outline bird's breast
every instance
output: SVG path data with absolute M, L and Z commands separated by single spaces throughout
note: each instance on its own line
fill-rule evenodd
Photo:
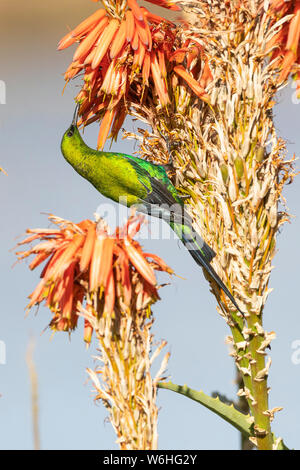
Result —
M 105 196 L 119 203 L 120 202 L 130 207 L 131 205 L 135 204 L 142 198 L 146 196 L 147 190 L 139 180 L 138 175 L 129 163 L 115 157 L 108 157 L 104 158 L 102 157 L 101 165 L 98 166 L 93 173 L 91 181 L 97 190 Z M 119 200 L 123 198 L 123 202 Z

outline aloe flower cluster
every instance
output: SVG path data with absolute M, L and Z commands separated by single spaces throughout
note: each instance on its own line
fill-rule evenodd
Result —
M 204 88 L 194 77 L 192 63 L 194 58 L 201 53 L 200 47 L 188 38 L 183 45 L 177 39 L 177 26 L 170 21 L 154 14 L 144 7 L 140 7 L 135 0 L 129 0 L 114 4 L 104 0 L 105 9 L 100 9 L 86 19 L 65 36 L 58 45 L 59 50 L 65 49 L 76 42 L 79 43 L 72 60 L 65 74 L 65 80 L 68 81 L 80 73 L 84 72 L 82 88 L 75 100 L 80 104 L 79 114 L 81 118 L 79 122 L 85 126 L 100 119 L 101 122 L 97 147 L 102 148 L 111 130 L 111 137 L 117 136 L 127 114 L 131 102 L 142 102 L 144 95 L 149 93 L 150 83 L 153 84 L 153 91 L 160 106 L 165 107 L 170 103 L 170 78 L 174 75 L 182 78 L 202 100 L 208 99 Z M 168 9 L 179 10 L 174 4 L 162 0 L 160 4 Z M 182 64 L 185 59 L 187 63 L 186 68 Z
M 17 245 L 21 246 L 37 241 L 36 245 L 25 251 L 17 251 L 19 261 L 33 255 L 35 257 L 28 266 L 32 270 L 45 263 L 40 276 L 41 281 L 29 297 L 28 310 L 44 302 L 53 314 L 49 327 L 55 331 L 73 331 L 77 325 L 82 304 L 86 302 L 86 308 L 97 320 L 103 315 L 112 316 L 116 310 L 123 312 L 133 310 L 136 312 L 150 308 L 151 304 L 159 299 L 155 270 L 173 273 L 172 269 L 167 266 L 159 256 L 143 252 L 141 247 L 137 241 L 133 240 L 134 235 L 139 231 L 142 221 L 141 217 L 131 217 L 123 228 L 117 228 L 115 235 L 109 235 L 107 228 L 101 218 L 97 223 L 87 219 L 77 224 L 52 215 L 48 219 L 58 227 L 51 229 L 27 229 L 29 236 Z M 84 332 L 84 341 L 90 342 L 93 329 L 89 320 L 85 319 Z
M 282 27 L 278 28 L 277 33 L 268 41 L 266 46 L 271 52 L 271 61 L 273 61 L 273 66 L 280 68 L 279 82 L 283 82 L 291 72 L 297 81 L 298 77 L 300 65 L 300 50 L 299 46 L 300 30 L 300 2 L 291 0 L 286 1 L 282 0 L 271 0 L 269 14 L 271 20 L 271 24 L 274 25 L 280 18 L 283 22 Z M 297 82 L 297 91 L 300 86 Z

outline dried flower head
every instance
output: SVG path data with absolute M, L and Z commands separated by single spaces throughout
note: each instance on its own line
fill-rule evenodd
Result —
M 82 304 L 85 300 L 87 309 L 93 317 L 98 318 L 102 315 L 113 315 L 117 310 L 121 312 L 149 308 L 152 303 L 159 299 L 155 270 L 160 270 L 170 273 L 174 272 L 158 256 L 143 252 L 140 244 L 132 238 L 139 230 L 143 219 L 133 215 L 123 228 L 118 228 L 113 236 L 109 235 L 102 218 L 98 223 L 86 220 L 76 224 L 66 220 L 50 215 L 48 219 L 58 227 L 51 229 L 27 229 L 29 236 L 17 245 L 19 246 L 39 240 L 38 244 L 26 251 L 16 252 L 19 260 L 35 255 L 29 266 L 31 271 L 46 261 L 41 274 L 41 281 L 29 297 L 30 301 L 27 310 L 44 302 L 52 312 L 53 316 L 49 326 L 55 331 L 71 331 L 77 326 L 78 318 L 78 308 L 82 309 Z M 93 328 L 86 318 L 84 336 L 85 341 L 90 342 Z

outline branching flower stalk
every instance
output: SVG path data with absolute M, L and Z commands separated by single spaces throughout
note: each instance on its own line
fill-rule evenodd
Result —
M 167 365 L 169 354 L 165 355 L 158 372 L 153 379 L 150 370 L 152 363 L 166 345 L 166 341 L 160 342 L 153 353 L 154 341 L 151 329 L 154 320 L 152 316 L 151 305 L 159 299 L 158 288 L 155 271 L 174 272 L 158 256 L 143 252 L 141 246 L 133 238 L 140 228 L 143 218 L 132 216 L 124 227 L 117 229 L 114 235 L 110 235 L 105 223 L 101 218 L 96 222 L 85 220 L 77 224 L 51 215 L 48 219 L 55 224 L 55 228 L 27 230 L 28 235 L 19 245 L 40 241 L 29 249 L 17 253 L 19 260 L 35 255 L 29 266 L 33 270 L 46 261 L 41 274 L 41 281 L 30 296 L 28 310 L 44 302 L 53 314 L 49 327 L 54 331 L 64 331 L 70 334 L 76 327 L 80 317 L 84 317 L 84 340 L 89 345 L 94 330 L 99 346 L 98 366 L 96 371 L 88 371 L 95 385 L 97 392 L 96 400 L 101 399 L 110 412 L 110 419 L 117 434 L 119 446 L 123 450 L 149 450 L 157 448 L 157 421 L 158 411 L 156 403 L 157 382 L 162 379 Z

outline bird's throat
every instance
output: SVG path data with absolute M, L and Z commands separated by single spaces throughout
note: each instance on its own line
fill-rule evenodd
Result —
M 61 145 L 62 154 L 67 161 L 75 170 L 78 173 L 84 178 L 92 182 L 95 169 L 99 163 L 99 159 L 101 159 L 101 152 L 96 152 L 85 144 L 78 131 L 76 135 L 71 139 L 63 138 Z

